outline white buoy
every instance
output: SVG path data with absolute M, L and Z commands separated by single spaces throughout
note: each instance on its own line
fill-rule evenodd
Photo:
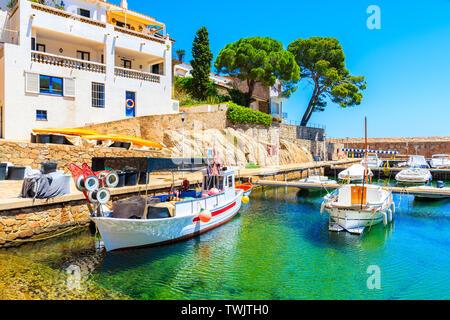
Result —
M 388 222 L 391 223 L 393 219 L 393 213 L 391 209 L 389 209 L 388 212 Z
M 383 223 L 385 227 L 386 227 L 388 223 L 388 220 L 387 213 L 385 212 L 382 213 L 383 217 Z

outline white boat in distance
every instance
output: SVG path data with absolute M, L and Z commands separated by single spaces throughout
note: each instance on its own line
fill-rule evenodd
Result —
M 212 175 L 209 169 L 203 170 L 202 192 L 199 198 L 180 199 L 179 193 L 176 197 L 160 196 L 161 201 L 154 203 L 146 204 L 144 212 L 137 210 L 139 215 L 132 218 L 116 218 L 114 211 L 107 216 L 91 218 L 98 228 L 104 242 L 107 251 L 129 248 L 134 248 L 167 244 L 197 236 L 212 229 L 219 227 L 232 219 L 240 211 L 243 194 L 243 190 L 235 189 L 235 168 L 224 168 L 218 170 L 218 175 Z M 159 166 L 156 171 L 166 171 Z M 131 207 L 125 205 L 126 210 Z M 154 196 L 153 200 L 160 198 Z
M 378 168 L 382 166 L 383 162 L 381 159 L 379 159 L 377 154 L 369 154 L 367 158 L 367 163 L 369 168 Z M 365 167 L 366 158 L 361 161 L 361 165 Z
M 357 234 L 361 234 L 365 228 L 378 224 L 382 222 L 386 225 L 392 221 L 395 210 L 392 193 L 385 190 L 380 186 L 376 185 L 344 185 L 333 193 L 326 196 L 322 204 L 321 213 L 325 211 L 329 213 L 330 221 L 330 231 L 340 231 L 345 230 L 351 233 Z
M 400 162 L 399 167 L 418 168 L 429 169 L 430 167 L 424 156 L 414 155 L 416 156 L 410 156 L 408 160 L 408 162 L 401 163 Z
M 338 178 L 341 180 L 360 181 L 364 179 L 365 173 L 364 175 L 365 171 L 366 168 L 360 164 L 355 164 L 343 171 L 338 174 Z M 373 172 L 369 169 L 368 170 L 368 174 L 369 176 L 373 176 Z
M 431 160 L 430 163 L 431 167 L 435 169 L 437 169 L 450 168 L 450 155 L 446 154 L 440 154 L 436 155 L 433 155 Z
M 395 178 L 397 182 L 401 183 L 410 184 L 425 184 L 431 181 L 432 180 L 432 176 L 430 171 L 426 169 L 416 168 L 410 168 L 401 171 L 397 174 Z
M 332 180 L 325 176 L 311 176 L 307 178 L 299 180 L 300 183 L 313 184 L 336 184 L 338 183 L 334 180 Z
M 424 191 L 424 193 L 422 194 L 416 194 L 415 197 L 421 199 L 441 199 L 450 198 L 450 187 L 444 187 L 446 186 L 441 187 L 425 186 L 419 186 L 411 189 L 419 189 Z M 442 191 L 447 191 L 449 195 L 446 195 L 442 194 Z

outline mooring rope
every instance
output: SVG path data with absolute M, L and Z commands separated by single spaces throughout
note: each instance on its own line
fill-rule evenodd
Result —
M 50 239 L 61 236 L 62 235 L 70 232 L 78 228 L 79 228 L 79 226 L 75 226 L 75 227 L 55 235 L 50 236 L 42 238 L 37 239 L 33 239 L 15 240 L 8 240 L 0 238 L 0 241 L 9 242 L 36 242 Z

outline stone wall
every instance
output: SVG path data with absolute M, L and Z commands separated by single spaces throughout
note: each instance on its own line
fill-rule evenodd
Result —
M 171 115 L 159 115 L 131 118 L 118 121 L 92 125 L 83 128 L 98 131 L 102 133 L 109 134 L 113 133 L 129 135 L 157 142 L 163 142 L 165 130 L 177 130 L 182 128 L 182 118 L 181 114 L 173 114 Z M 208 129 L 215 129 L 222 130 L 226 128 L 226 111 L 218 111 L 210 113 L 201 112 L 187 113 L 185 116 L 185 128 L 187 129 L 198 128 L 203 130 Z
M 41 169 L 41 163 L 58 163 L 58 170 L 62 170 L 68 173 L 69 169 L 68 167 L 70 163 L 74 163 L 80 167 L 84 162 L 90 164 L 93 157 L 145 157 L 158 156 L 159 153 L 155 151 L 146 151 L 128 150 L 115 148 L 91 147 L 88 148 L 69 145 L 39 144 L 4 140 L 0 140 L 0 162 L 9 162 L 16 166 L 28 166 L 34 169 Z
M 450 137 L 418 137 L 414 138 L 373 138 L 368 140 L 369 149 L 392 151 L 398 151 L 402 155 L 422 155 L 429 158 L 436 154 L 450 154 Z M 364 139 L 333 139 L 328 142 L 340 143 L 344 147 L 346 148 L 365 149 L 365 143 Z

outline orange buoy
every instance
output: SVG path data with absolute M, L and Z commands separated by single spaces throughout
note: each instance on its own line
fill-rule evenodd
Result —
M 247 204 L 248 204 L 250 200 L 249 197 L 245 196 L 243 197 L 242 198 L 242 203 Z
M 200 221 L 205 222 L 203 223 L 207 223 L 211 221 L 212 217 L 212 215 L 210 211 L 208 210 L 204 210 L 200 212 L 199 217 Z

